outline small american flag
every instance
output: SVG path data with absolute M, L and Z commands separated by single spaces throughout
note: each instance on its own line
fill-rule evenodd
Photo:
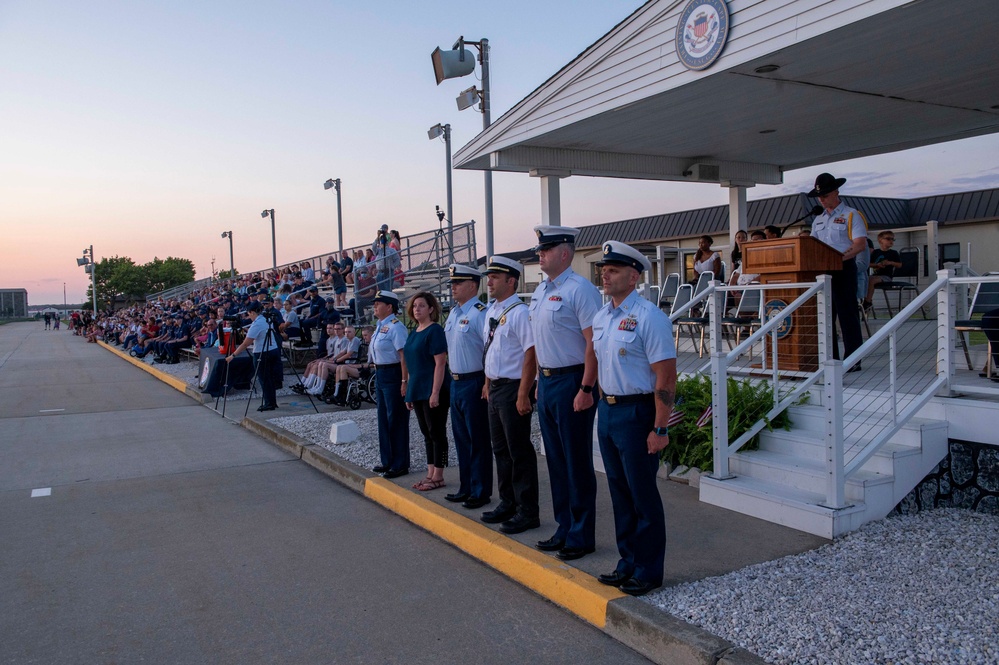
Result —
M 701 415 L 696 423 L 696 427 L 699 429 L 707 424 L 711 420 L 712 414 L 712 407 L 710 404 Z
M 674 408 L 667 422 L 667 427 L 672 427 L 682 422 L 684 418 L 684 412 Z

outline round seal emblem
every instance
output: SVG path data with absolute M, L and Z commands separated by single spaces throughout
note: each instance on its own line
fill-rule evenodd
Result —
M 765 320 L 768 321 L 778 316 L 788 305 L 784 300 L 775 299 L 766 302 L 764 310 L 765 314 Z M 771 334 L 775 336 L 778 340 L 785 338 L 792 330 L 792 317 L 788 316 L 777 326 Z
M 211 359 L 209 357 L 205 357 L 202 363 L 202 370 L 198 388 L 205 388 L 207 385 L 210 377 L 212 365 Z
M 690 0 L 680 15 L 676 33 L 676 48 L 680 62 L 690 70 L 703 70 L 711 66 L 721 54 L 727 40 L 729 29 L 729 15 L 726 0 Z

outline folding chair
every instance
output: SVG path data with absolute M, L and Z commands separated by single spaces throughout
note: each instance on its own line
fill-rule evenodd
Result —
M 911 291 L 913 295 L 918 294 L 918 284 L 919 251 L 914 247 L 906 247 L 899 251 L 902 266 L 895 270 L 890 281 L 881 282 L 875 286 L 875 290 L 881 291 L 889 314 L 889 318 L 894 316 L 888 295 L 889 292 L 898 292 L 898 298 L 897 309 L 902 310 L 902 294 L 906 291 Z M 927 319 L 925 309 L 921 308 L 923 319 Z M 912 278 L 912 281 L 898 278 Z
M 675 339 L 675 345 L 678 349 L 681 329 L 686 327 L 692 343 L 698 350 L 699 357 L 703 357 L 705 346 L 704 340 L 705 332 L 705 326 L 709 320 L 707 316 L 691 316 L 691 311 L 685 315 L 673 320 Z M 684 284 L 679 287 L 671 312 L 671 317 L 692 299 L 694 288 L 691 284 Z M 700 327 L 700 336 L 699 343 L 694 341 L 694 327 Z
M 969 371 L 974 369 L 970 356 L 969 349 L 964 333 L 969 332 L 983 332 L 981 317 L 987 312 L 999 307 L 999 282 L 984 282 L 979 284 L 973 298 L 969 315 L 969 319 L 955 321 L 955 330 L 958 334 L 964 353 Z M 990 375 L 991 359 L 991 343 L 988 350 L 985 372 Z
M 670 273 L 667 277 L 660 291 L 658 306 L 661 309 L 665 307 L 671 309 L 673 300 L 676 296 L 680 283 L 680 277 L 679 273 Z
M 721 323 L 724 328 L 735 328 L 735 344 L 733 345 L 730 336 L 728 340 L 729 348 L 733 349 L 741 343 L 742 328 L 748 328 L 750 336 L 754 328 L 761 325 L 761 299 L 762 290 L 744 290 L 733 316 L 723 318 Z M 752 358 L 752 348 L 750 348 L 748 357 Z

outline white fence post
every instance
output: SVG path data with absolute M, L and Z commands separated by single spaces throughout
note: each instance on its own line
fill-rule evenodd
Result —
M 822 284 L 822 288 L 816 293 L 817 323 L 817 329 L 818 361 L 820 365 L 833 357 L 832 350 L 832 308 L 831 285 L 831 275 L 819 275 L 816 281 Z
M 713 477 L 717 479 L 725 479 L 730 477 L 729 464 L 729 445 L 726 354 L 723 349 L 722 324 L 728 292 L 716 290 L 721 283 L 712 281 L 713 290 L 709 316 L 710 365 L 711 371 L 713 414 L 712 418 L 713 454 Z
M 954 329 L 956 310 L 956 304 L 952 285 L 948 282 L 946 286 L 938 291 L 937 296 L 938 328 L 937 363 L 937 377 L 945 377 L 945 382 L 936 393 L 939 396 L 950 396 L 954 370 L 953 356 L 955 342 L 954 337 L 955 333 Z M 951 270 L 941 270 L 936 273 L 938 279 L 949 278 L 953 275 Z
M 824 362 L 824 393 L 823 397 L 826 414 L 826 466 L 827 474 L 826 507 L 837 509 L 845 507 L 845 481 L 843 419 L 844 415 L 843 396 L 843 362 L 829 359 Z

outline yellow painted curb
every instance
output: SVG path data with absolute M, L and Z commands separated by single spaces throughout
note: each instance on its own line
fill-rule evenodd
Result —
M 483 525 L 449 510 L 381 478 L 368 478 L 365 483 L 364 493 L 367 497 L 436 535 L 601 629 L 605 627 L 608 602 L 625 596 L 619 590 L 599 583 L 595 578 L 550 556 L 545 555 Z
M 131 356 L 118 350 L 102 341 L 98 341 L 99 345 L 138 367 L 151 374 L 163 382 L 183 393 L 187 394 L 187 383 L 169 374 L 162 372 Z

